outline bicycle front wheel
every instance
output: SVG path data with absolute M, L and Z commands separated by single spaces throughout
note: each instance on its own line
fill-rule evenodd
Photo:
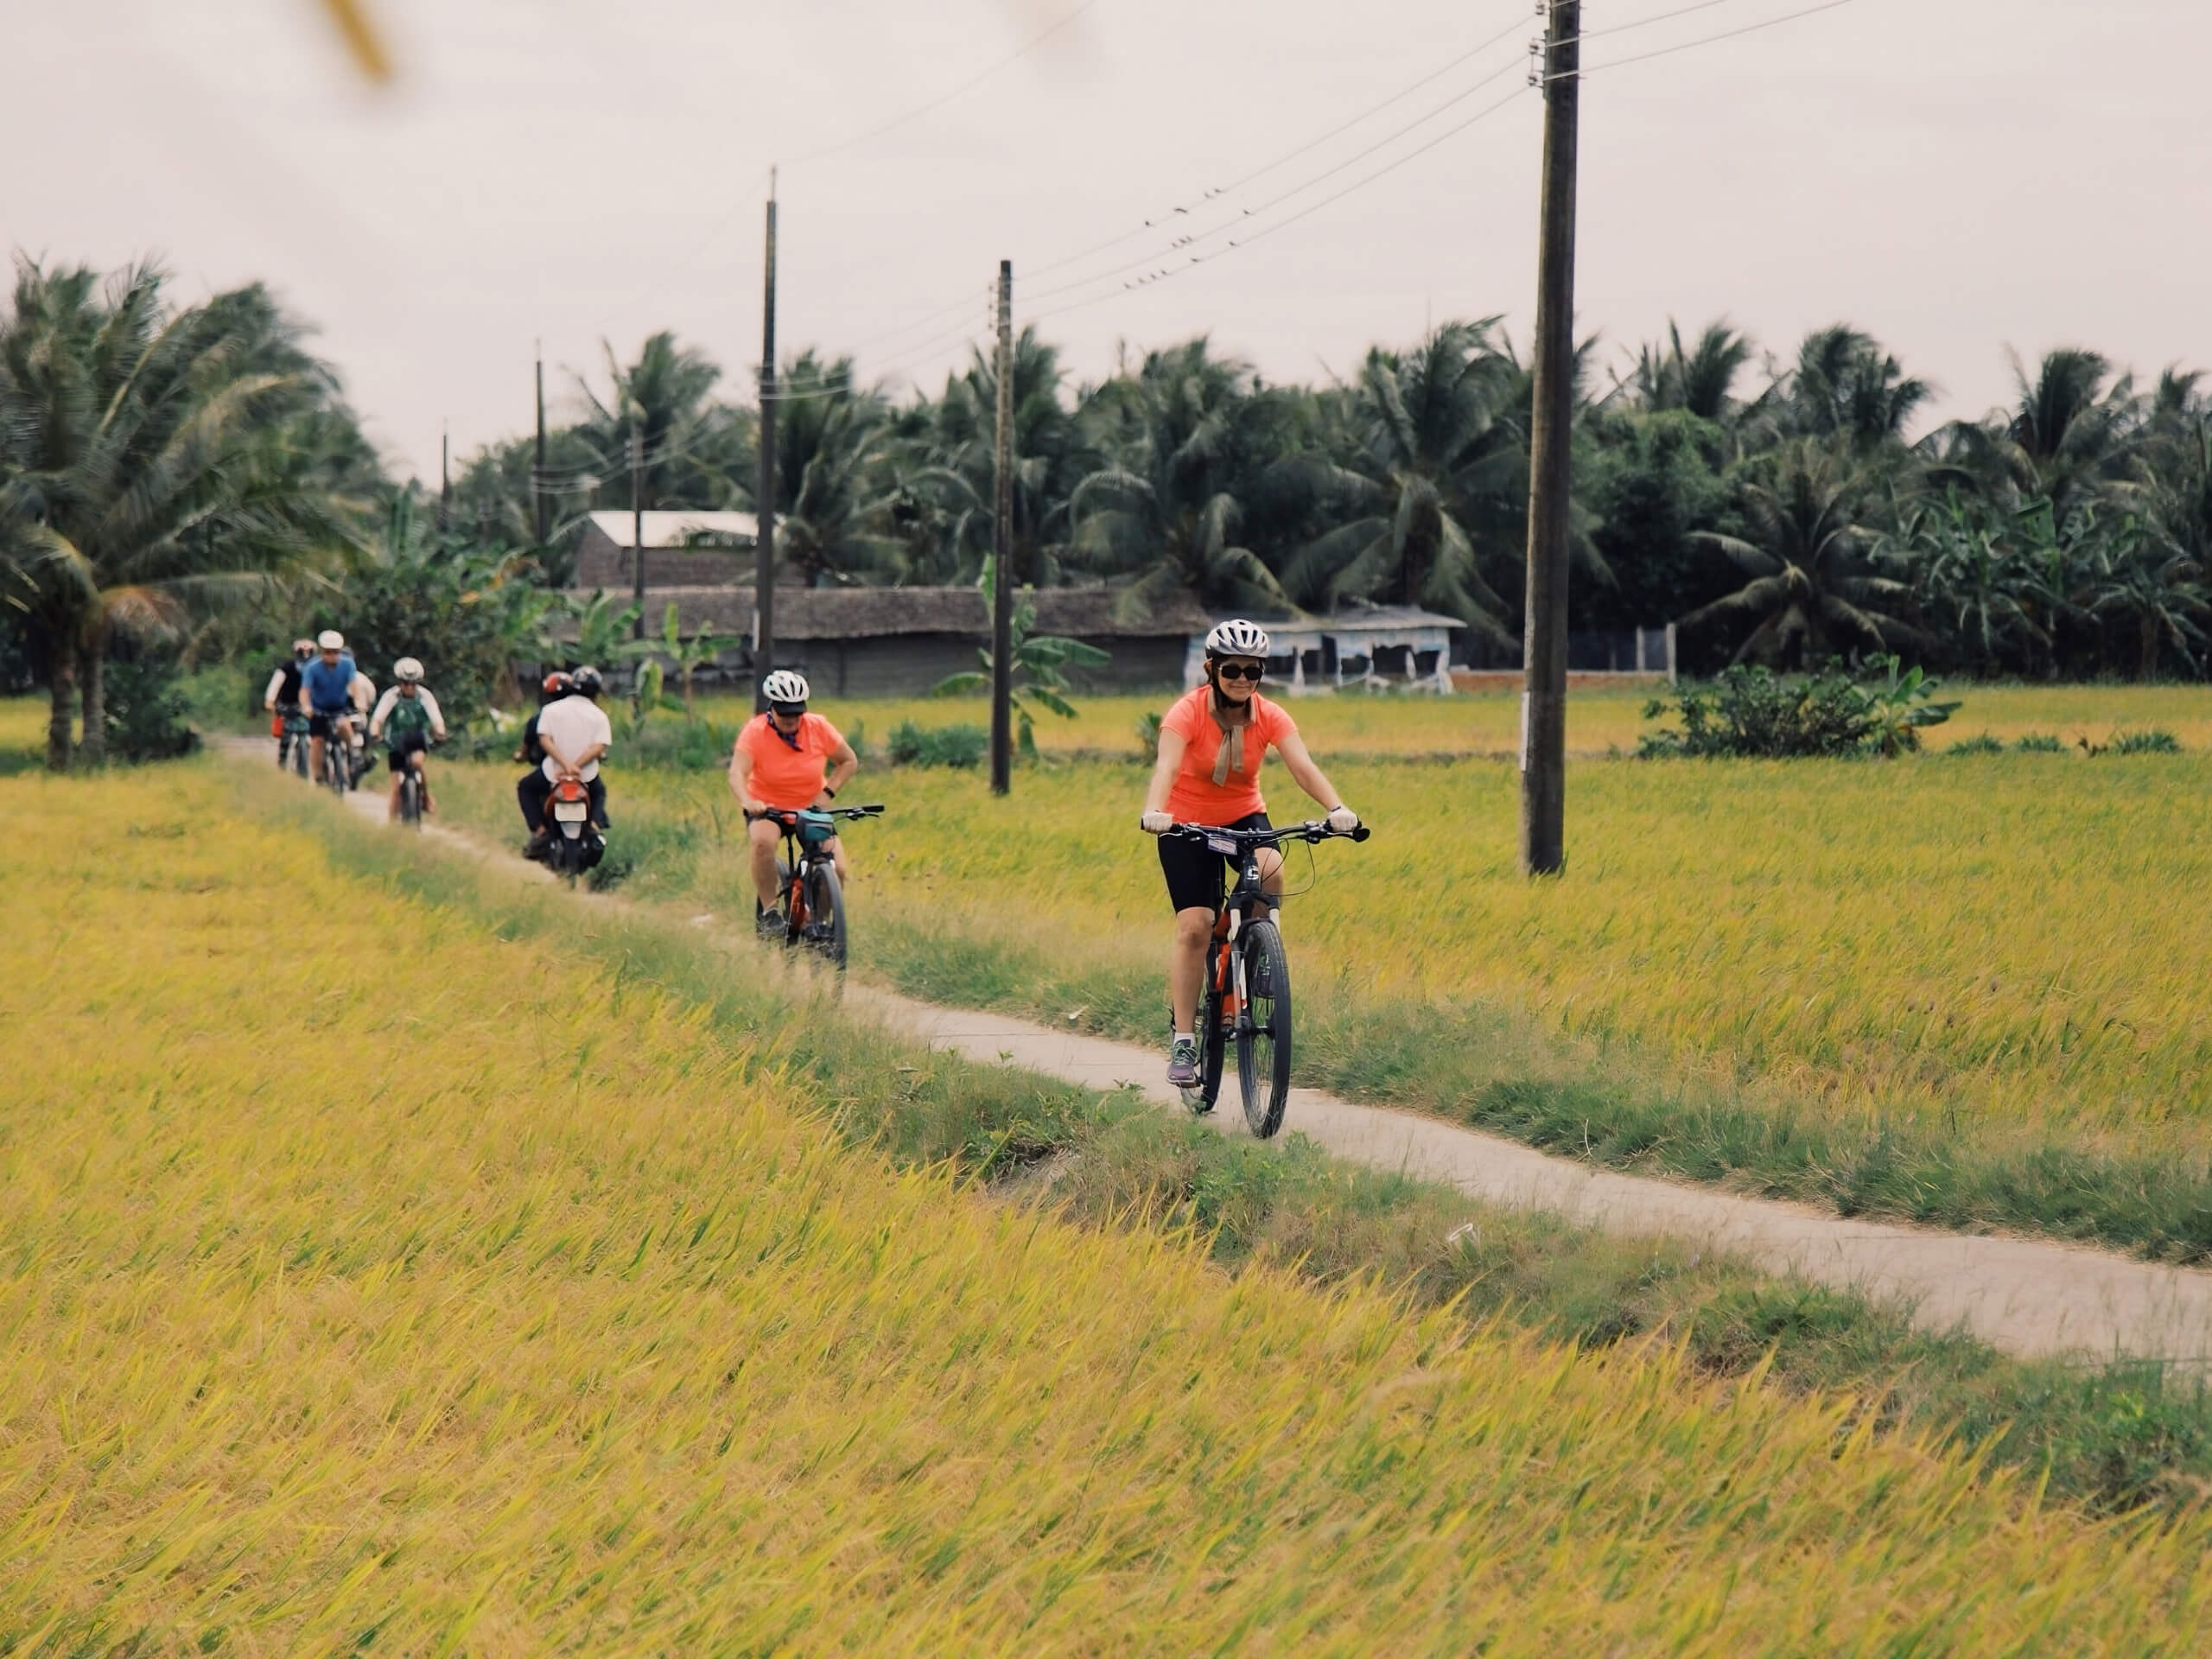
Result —
M 306 735 L 301 734 L 294 741 L 290 757 L 293 769 L 297 778 L 303 780 L 308 779 L 309 769 L 309 741 Z
M 813 866 L 807 874 L 807 919 L 805 936 L 808 943 L 827 961 L 842 971 L 846 965 L 848 950 L 847 919 L 842 887 L 833 866 L 827 862 Z
M 1243 973 L 1245 1000 L 1236 1025 L 1239 1077 L 1246 1117 L 1253 1135 L 1263 1139 L 1275 1135 L 1282 1123 L 1290 1083 L 1292 1059 L 1291 999 L 1287 960 L 1279 931 L 1270 919 L 1247 923 L 1240 938 L 1240 960 Z
M 416 775 L 409 771 L 401 776 L 400 813 L 403 822 L 418 830 L 422 828 L 421 784 Z

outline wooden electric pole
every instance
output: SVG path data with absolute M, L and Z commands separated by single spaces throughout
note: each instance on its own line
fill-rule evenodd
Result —
M 755 713 L 766 710 L 764 681 L 773 670 L 774 639 L 775 518 L 777 493 L 776 416 L 776 343 L 775 337 L 778 218 L 775 172 L 772 168 L 770 195 L 766 207 L 763 342 L 760 381 L 759 442 L 759 480 L 756 493 L 756 543 Z
M 992 791 L 1001 796 L 1009 792 L 1012 754 L 1011 691 L 1012 688 L 1013 508 L 1014 357 L 1011 314 L 1013 279 L 1011 260 L 1001 261 L 997 304 L 995 462 L 995 499 L 993 534 L 993 563 L 990 742 Z
M 633 426 L 629 441 L 629 455 L 633 531 L 633 602 L 638 614 L 633 622 L 633 639 L 641 639 L 645 637 L 645 608 L 646 588 L 645 558 L 646 553 L 643 524 L 643 478 L 645 461 L 644 433 L 635 423 L 642 418 L 641 410 L 633 418 Z
M 1576 218 L 1580 0 L 1555 0 L 1550 12 L 1541 75 L 1546 108 L 1529 469 L 1522 741 L 1521 861 L 1526 874 L 1554 874 L 1565 867 L 1564 829 L 1567 594 L 1573 365 L 1573 340 Z
M 536 376 L 536 460 L 532 482 L 535 535 L 537 546 L 543 551 L 550 537 L 550 498 L 548 486 L 548 443 L 543 384 L 542 342 L 537 347 Z

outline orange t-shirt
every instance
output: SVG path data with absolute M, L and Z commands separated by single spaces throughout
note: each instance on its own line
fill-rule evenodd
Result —
M 775 731 L 766 713 L 754 717 L 742 728 L 736 746 L 753 759 L 749 786 L 753 797 L 779 810 L 810 808 L 826 781 L 830 759 L 845 742 L 839 731 L 823 717 L 810 712 L 802 715 L 793 740 L 797 747 Z
M 1175 702 L 1162 720 L 1162 730 L 1179 734 L 1187 742 L 1182 764 L 1171 788 L 1166 809 L 1177 821 L 1219 827 L 1265 810 L 1258 779 L 1266 749 L 1296 732 L 1295 722 L 1281 708 L 1255 693 L 1249 701 L 1250 722 L 1237 734 L 1243 740 L 1242 764 L 1230 766 L 1221 785 L 1212 781 L 1224 734 L 1210 711 L 1212 687 L 1202 684 Z

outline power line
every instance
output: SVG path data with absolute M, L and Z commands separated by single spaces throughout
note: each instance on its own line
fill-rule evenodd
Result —
M 1126 283 L 1120 288 L 1031 315 L 1028 321 L 1034 321 L 1111 299 L 1140 287 L 1151 286 L 1262 239 L 1352 194 L 1488 118 L 1520 97 L 1525 89 L 1516 88 L 1478 113 L 1335 192 L 1206 254 L 1192 257 L 1185 265 L 1167 267 L 1137 283 Z
M 1827 0 L 1823 3 L 1726 31 L 1636 54 L 1579 68 L 1574 73 L 1584 75 L 1643 62 L 1691 49 L 1744 36 L 1853 3 L 1855 0 Z
M 1099 0 L 1082 0 L 1081 3 L 1008 54 L 968 79 L 938 96 L 871 129 L 839 142 L 815 149 L 784 162 L 781 165 L 796 166 L 830 156 L 874 141 L 951 102 L 1015 62 L 1073 23 L 1099 3 Z

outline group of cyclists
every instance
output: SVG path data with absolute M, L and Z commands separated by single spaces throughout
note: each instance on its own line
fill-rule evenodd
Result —
M 443 740 L 448 733 L 437 700 L 423 683 L 424 666 L 414 657 L 402 657 L 393 664 L 394 683 L 379 696 L 337 630 L 325 630 L 315 638 L 295 639 L 289 658 L 273 671 L 264 692 L 264 709 L 271 715 L 280 769 L 289 763 L 293 741 L 304 741 L 310 747 L 309 774 L 318 782 L 330 782 L 335 768 L 344 768 L 350 787 L 369 767 L 367 744 L 384 741 L 391 779 L 388 808 L 391 817 L 398 816 L 402 777 L 411 769 L 421 782 L 423 809 L 432 810 L 424 756 L 431 742 Z M 303 715 L 307 729 L 296 735 L 292 723 Z
M 1268 828 L 1260 769 L 1272 747 L 1297 785 L 1323 808 L 1330 830 L 1349 835 L 1360 823 L 1309 754 L 1288 712 L 1260 694 L 1270 641 L 1261 625 L 1241 618 L 1217 624 L 1204 642 L 1205 682 L 1177 700 L 1161 720 L 1158 759 L 1139 817 L 1141 830 L 1159 837 L 1159 862 L 1174 921 L 1167 973 L 1173 1014 L 1167 1081 L 1185 1089 L 1197 1082 L 1200 1055 L 1195 1028 L 1208 944 L 1223 904 L 1230 859 L 1198 840 L 1168 833 L 1180 824 L 1244 830 Z M 810 688 L 803 674 L 778 669 L 760 683 L 766 708 L 741 726 L 732 749 L 727 780 L 747 822 L 758 930 L 764 938 L 783 933 L 777 850 L 783 817 L 796 810 L 827 809 L 858 770 L 858 754 L 832 722 L 809 709 Z M 279 718 L 279 766 L 285 762 L 285 715 L 305 712 L 315 776 L 334 764 L 359 766 L 357 737 L 385 742 L 397 817 L 401 773 L 411 767 L 422 780 L 424 810 L 430 810 L 424 752 L 447 731 L 418 660 L 403 657 L 393 666 L 395 683 L 378 697 L 335 630 L 312 639 L 301 639 L 269 682 L 264 705 Z M 556 784 L 573 778 L 588 788 L 593 822 L 608 827 L 600 766 L 613 740 L 599 671 L 588 667 L 547 675 L 516 758 L 530 766 L 517 785 L 517 805 L 530 835 L 524 855 L 540 858 L 549 844 L 546 801 Z M 1269 848 L 1259 854 L 1263 892 L 1279 899 L 1283 880 L 1281 854 Z M 850 879 L 845 849 L 836 837 L 824 842 L 841 880 Z

